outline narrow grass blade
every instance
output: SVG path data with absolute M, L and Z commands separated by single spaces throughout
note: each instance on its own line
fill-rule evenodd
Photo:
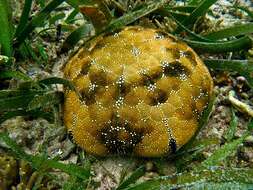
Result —
M 248 131 L 253 130 L 253 120 L 252 118 L 248 125 Z
M 112 21 L 106 28 L 103 32 L 108 31 L 113 31 L 131 23 L 137 20 L 142 17 L 147 15 L 156 10 L 166 5 L 170 0 L 153 0 L 148 3 L 144 4 L 143 4 L 142 8 L 132 12 L 130 12 L 117 19 L 113 20 Z
M 250 11 L 249 7 L 236 5 L 234 7 L 243 11 L 247 13 L 249 17 L 251 17 L 252 20 L 253 18 L 253 10 L 251 9 Z
M 75 30 L 67 37 L 62 46 L 61 51 L 62 53 L 65 52 L 70 49 L 74 47 L 80 40 L 90 36 L 92 30 L 92 26 L 89 24 L 85 24 L 81 26 Z
M 93 0 L 92 3 L 93 4 L 79 6 L 80 12 L 86 15 L 91 21 L 95 29 L 96 33 L 98 33 L 104 29 L 112 19 L 112 16 L 109 9 L 105 3 L 103 1 L 99 0 Z
M 9 18 L 10 13 L 7 11 L 10 11 L 8 3 L 9 3 L 8 0 L 0 0 L 0 37 L 0 47 L 1 47 L 0 51 L 1 51 L 3 55 L 10 57 L 12 56 L 12 38 L 11 23 L 11 18 Z
M 45 49 L 40 41 L 37 45 L 36 45 L 41 59 L 46 62 L 48 61 L 48 56 L 46 51 L 46 47 Z
M 27 81 L 20 83 L 17 89 L 18 90 L 24 91 L 28 91 L 31 92 L 31 88 L 32 89 L 40 91 L 46 90 L 38 84 L 39 83 L 33 80 L 28 80 L 30 81 Z
M 16 50 L 20 55 L 20 57 L 24 60 L 30 59 L 30 57 L 31 59 L 30 54 L 27 48 L 25 43 L 21 44 L 18 49 L 17 47 Z
M 36 15 L 33 18 L 26 26 L 22 31 L 23 32 L 18 33 L 15 37 L 16 37 L 16 41 L 15 45 L 18 46 L 24 42 L 25 40 L 29 35 L 36 27 L 40 26 L 45 22 L 43 21 L 47 20 L 51 12 L 62 3 L 66 0 L 53 0 L 45 7 Z
M 253 183 L 253 169 L 228 168 L 225 169 L 221 168 L 212 168 L 208 169 L 190 172 L 186 172 L 172 176 L 165 176 L 156 178 L 125 188 L 125 190 L 145 190 L 168 189 L 187 189 L 195 186 L 201 184 L 205 186 L 212 184 L 228 183 L 232 183 L 235 185 L 232 187 L 237 187 L 237 185 L 242 185 L 247 187 Z
M 187 187 L 187 190 L 231 190 L 235 189 L 238 190 L 248 190 L 253 189 L 253 184 L 247 184 L 231 182 L 223 182 L 219 183 L 211 182 L 206 183 L 200 182 L 198 183 L 196 183 L 189 187 Z
M 182 24 L 186 25 L 184 26 L 189 26 L 193 25 L 194 22 L 196 22 L 197 18 L 205 14 L 212 5 L 218 1 L 216 0 L 203 0 L 198 6 L 191 14 L 191 15 L 184 20 Z M 177 30 L 178 32 L 181 30 Z
M 43 79 L 39 81 L 39 84 L 49 85 L 56 84 L 62 84 L 67 87 L 71 90 L 75 90 L 75 88 L 74 84 L 70 81 L 66 79 L 55 77 L 51 77 L 49 78 Z
M 195 49 L 202 52 L 214 53 L 218 53 L 233 52 L 238 51 L 252 47 L 252 39 L 247 36 L 246 36 L 233 40 L 221 42 L 202 42 L 185 39 L 181 39 L 184 41 L 194 49 Z
M 232 140 L 236 131 L 236 130 L 238 123 L 238 119 L 236 115 L 235 116 L 235 112 L 233 108 L 231 108 L 231 118 L 230 125 L 227 131 L 224 136 L 225 136 L 225 138 L 228 142 Z
M 29 162 L 33 161 L 32 160 L 30 156 L 28 155 L 20 148 L 19 147 L 16 143 L 16 142 L 11 139 L 8 135 L 7 133 L 3 132 L 1 132 L 0 135 L 0 141 L 4 142 L 7 146 L 11 148 L 12 152 L 14 153 L 16 157 L 21 158 Z
M 125 188 L 131 184 L 134 184 L 139 178 L 145 174 L 145 166 L 142 166 L 138 168 L 126 179 L 116 188 L 116 190 L 120 190 Z
M 35 94 L 29 94 L 29 93 L 26 95 L 13 97 L 7 98 L 1 98 L 0 101 L 0 111 L 6 111 L 18 109 L 24 109 L 28 106 L 29 102 L 33 99 L 34 95 Z
M 253 88 L 253 63 L 247 60 L 223 60 L 205 59 L 204 61 L 207 66 L 215 70 L 231 71 L 235 71 L 246 78 L 249 85 Z
M 200 4 L 202 0 L 188 0 L 187 3 L 189 6 L 196 6 Z
M 0 79 L 8 79 L 13 78 L 15 79 L 28 81 L 32 79 L 28 76 L 18 71 L 12 71 L 8 70 L 10 71 L 0 71 Z
M 11 139 L 6 133 L 2 132 L 1 134 L 0 132 L 0 140 L 6 144 L 15 155 L 15 156 L 28 162 L 34 168 L 40 170 L 45 170 L 55 168 L 55 169 L 59 169 L 71 175 L 71 176 L 75 176 L 82 179 L 88 179 L 90 175 L 90 171 L 84 168 L 77 166 L 74 164 L 64 164 L 54 160 L 50 159 L 46 159 L 45 157 L 39 156 L 33 156 L 26 153 L 16 144 L 16 142 Z
M 53 16 L 49 19 L 49 23 L 50 25 L 55 24 L 57 23 L 55 22 L 61 19 L 65 18 L 65 13 L 61 12 L 62 13 L 59 13 Z
M 6 120 L 7 120 L 14 117 L 19 116 L 27 116 L 35 118 L 43 118 L 52 123 L 54 120 L 53 114 L 50 112 L 46 112 L 38 110 L 27 111 L 23 110 L 14 110 L 16 111 L 11 111 L 5 112 L 0 115 L 0 124 Z
M 230 155 L 235 152 L 238 147 L 245 139 L 245 138 L 249 136 L 251 134 L 248 132 L 246 132 L 243 136 L 231 142 L 224 145 L 217 150 L 209 157 L 204 161 L 201 163 L 201 167 L 207 167 L 216 166 L 218 165 Z
M 39 108 L 43 108 L 58 104 L 60 104 L 62 102 L 63 98 L 63 94 L 60 92 L 56 92 L 52 91 L 54 92 L 48 92 L 41 95 L 36 96 L 30 101 L 28 105 L 27 110 L 33 110 Z
M 68 24 L 72 24 L 74 21 L 76 16 L 79 12 L 77 10 L 73 10 L 68 16 L 65 20 L 65 23 Z
M 25 27 L 28 23 L 29 21 L 29 17 L 31 9 L 32 4 L 32 0 L 25 0 L 24 6 L 22 12 L 19 22 L 19 23 L 16 29 L 15 36 L 19 35 L 20 33 Z
M 37 0 L 40 7 L 43 8 L 44 8 L 46 4 L 46 0 Z
M 160 9 L 159 12 L 161 15 L 170 17 L 171 18 L 177 23 L 178 27 L 184 29 L 190 36 L 199 41 L 211 41 L 210 39 L 203 37 L 195 33 L 190 30 L 185 26 L 170 13 L 165 9 Z
M 29 57 L 31 57 L 37 64 L 41 65 L 42 63 L 38 56 L 37 57 L 37 52 L 35 52 L 34 48 L 33 48 L 28 40 L 25 40 L 23 44 L 26 49 L 27 54 L 28 52 Z
M 1 90 L 0 93 L 0 98 L 7 98 L 21 96 L 31 94 L 31 95 L 42 94 L 46 92 L 47 91 L 33 90 L 28 90 L 30 91 L 24 90 Z
M 142 7 L 138 9 L 131 12 L 127 13 L 124 15 L 123 16 L 111 21 L 109 25 L 103 30 L 98 34 L 95 36 L 90 37 L 87 41 L 92 40 L 92 39 L 100 34 L 108 32 L 112 32 L 135 21 L 142 17 L 147 15 L 156 10 L 166 5 L 170 0 L 156 0 L 158 1 L 152 0 L 147 3 L 143 3 Z
M 189 16 L 192 11 L 197 7 L 195 6 L 176 6 L 170 7 L 172 6 L 167 6 L 165 7 L 160 9 L 155 12 L 158 14 L 163 15 L 163 12 L 169 13 L 175 17 L 175 18 L 181 22 L 187 17 Z
M 34 168 L 44 169 L 44 170 L 53 168 L 58 169 L 62 171 L 71 175 L 71 176 L 75 176 L 84 180 L 84 179 L 88 179 L 90 176 L 90 171 L 86 169 L 76 165 L 77 164 L 64 164 L 54 160 L 48 159 L 42 158 L 44 157 L 34 156 L 32 160 L 32 164 L 36 166 L 38 166 Z
M 179 151 L 173 158 L 174 161 L 175 159 L 175 165 L 177 169 L 177 171 L 181 172 L 185 170 L 192 162 L 194 160 L 202 161 L 204 158 L 200 156 L 204 149 L 213 145 L 218 145 L 220 144 L 220 140 L 217 138 L 206 138 L 208 139 L 194 140 L 193 143 L 187 148 L 189 149 L 184 149 L 183 151 Z
M 187 6 L 175 6 L 169 7 L 171 6 L 166 6 L 165 9 L 170 10 L 182 12 L 189 13 L 193 12 L 197 7 L 195 6 L 191 6 L 185 5 Z
M 253 23 L 246 23 L 248 24 L 243 24 L 237 25 L 227 28 L 223 29 L 218 31 L 212 32 L 206 35 L 204 35 L 204 37 L 212 40 L 217 40 L 231 37 L 235 36 L 239 36 L 247 34 L 249 34 L 253 33 Z
M 72 82 L 66 79 L 56 77 L 52 77 L 50 78 L 44 79 L 38 82 L 40 84 L 46 85 L 59 84 L 63 84 L 63 85 L 71 90 L 75 91 L 75 93 L 79 96 L 77 97 L 81 98 L 81 96 L 79 92 L 75 86 Z
M 175 11 L 170 10 L 166 9 L 167 10 L 161 9 L 157 9 L 159 10 L 155 11 L 155 13 L 163 16 L 166 16 L 168 13 L 175 17 L 175 18 L 181 22 L 186 18 L 184 17 L 188 17 L 189 15 L 189 13 L 187 13 Z M 164 15 L 165 10 L 166 12 Z

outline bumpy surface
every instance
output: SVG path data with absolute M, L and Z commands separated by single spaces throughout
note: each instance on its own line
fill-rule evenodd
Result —
M 65 90 L 64 118 L 65 124 L 78 144 L 88 152 L 98 155 L 107 155 L 111 153 L 118 153 L 122 154 L 131 153 L 139 156 L 150 157 L 161 156 L 175 151 L 187 142 L 193 136 L 197 129 L 199 119 L 210 98 L 213 86 L 210 74 L 200 59 L 192 49 L 169 34 L 153 29 L 146 29 L 139 27 L 128 27 L 119 32 L 99 40 L 88 50 L 82 49 L 67 63 L 64 73 L 66 78 L 72 80 L 80 93 L 80 97 L 73 91 Z

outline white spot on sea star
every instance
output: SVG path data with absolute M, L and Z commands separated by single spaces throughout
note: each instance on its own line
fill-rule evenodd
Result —
M 149 84 L 149 86 L 147 86 L 148 91 L 152 91 L 153 92 L 156 88 L 156 84 Z
M 115 105 L 117 108 L 121 107 L 124 103 L 124 98 L 120 96 L 120 98 L 119 96 L 115 103 Z
M 181 78 L 179 79 L 183 81 L 187 80 L 187 75 L 185 73 L 181 73 L 183 74 L 180 74 L 179 78 Z
M 140 52 L 141 53 L 139 48 L 135 47 L 133 47 L 131 51 L 132 54 L 137 57 L 139 54 L 140 56 Z
M 94 91 L 97 86 L 96 84 L 91 83 L 89 86 L 89 92 L 90 92 Z
M 121 75 L 116 82 L 117 85 L 122 86 L 122 83 L 123 85 L 125 80 L 123 75 Z

